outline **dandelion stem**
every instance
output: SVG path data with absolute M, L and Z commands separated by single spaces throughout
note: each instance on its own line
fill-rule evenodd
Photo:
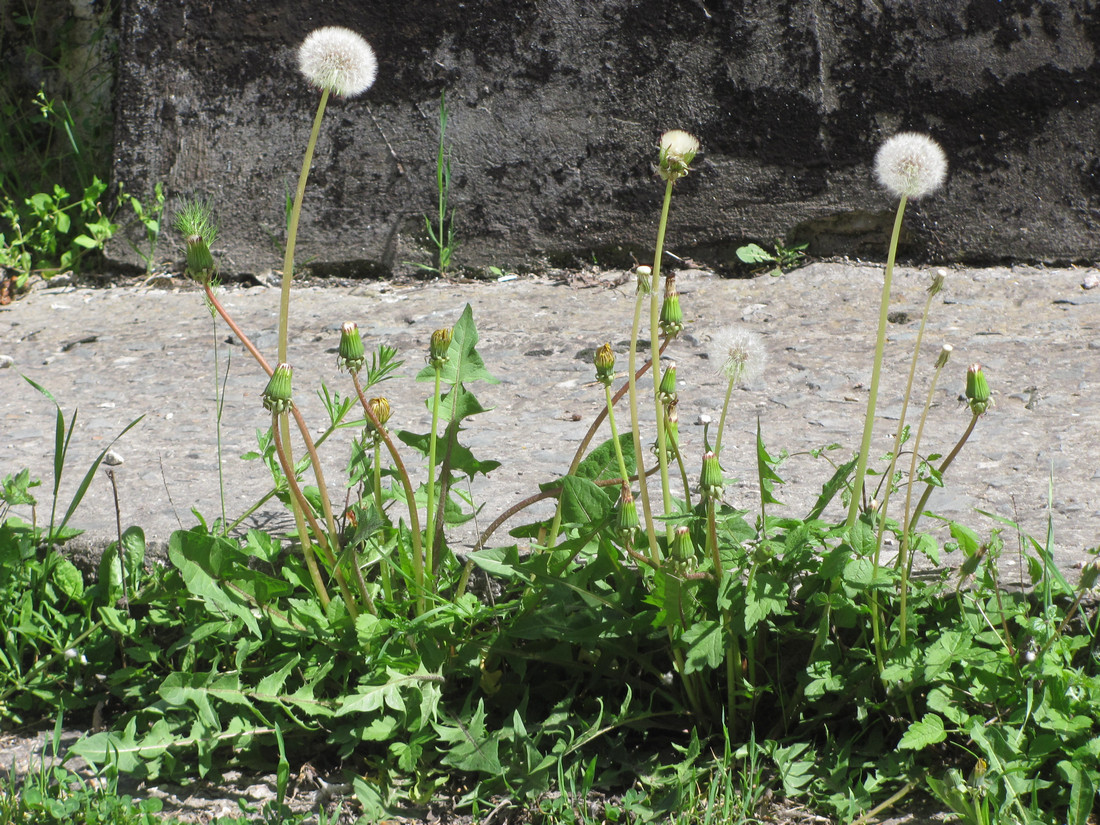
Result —
M 670 178 L 667 182 L 658 229 L 652 272 L 650 299 L 650 353 L 656 352 L 659 344 L 658 332 L 659 312 L 656 285 L 660 276 L 661 263 L 674 180 Z M 672 502 L 669 484 L 668 459 L 666 444 L 665 418 L 659 391 L 660 377 L 659 361 L 653 367 L 654 398 L 656 413 L 657 445 L 657 455 L 661 481 L 663 506 L 665 517 L 672 514 Z M 671 545 L 673 528 L 670 521 L 665 521 L 666 541 Z
M 902 196 L 897 210 L 885 269 L 873 368 L 860 451 L 858 457 L 849 510 L 845 527 L 850 529 L 855 523 L 859 510 L 870 449 L 884 348 L 892 278 L 898 241 L 906 204 L 906 197 Z

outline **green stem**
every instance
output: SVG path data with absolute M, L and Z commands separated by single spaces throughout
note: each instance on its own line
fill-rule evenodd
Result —
M 657 352 L 659 343 L 658 331 L 659 327 L 659 313 L 658 298 L 656 286 L 659 281 L 664 242 L 674 181 L 670 178 L 667 182 L 658 229 L 652 273 L 650 300 L 650 353 Z M 657 453 L 662 489 L 662 500 L 665 517 L 672 515 L 672 501 L 669 483 L 668 462 L 666 443 L 665 420 L 659 390 L 661 378 L 659 362 L 655 362 L 653 370 L 654 399 L 656 414 L 657 444 Z M 673 530 L 671 521 L 665 521 L 666 543 L 671 545 Z
M 728 385 L 719 421 L 715 442 L 714 451 L 721 465 L 721 450 L 723 437 L 728 410 L 735 383 L 734 379 L 731 378 Z
M 605 399 L 609 425 L 612 436 L 612 440 L 618 463 L 620 472 L 620 476 L 623 480 L 629 478 L 615 420 L 613 409 L 613 401 L 611 391 L 609 385 L 605 385 Z M 624 480 L 624 484 L 629 483 Z
M 219 383 L 220 373 L 219 345 L 217 338 L 216 311 L 210 306 L 212 325 L 212 341 L 214 352 L 214 373 L 216 440 L 216 458 L 218 467 L 219 495 L 221 510 L 221 525 L 223 537 L 227 535 L 227 524 L 222 443 L 222 426 L 223 400 L 222 387 Z
M 903 196 L 900 201 L 896 215 L 885 269 L 873 368 L 863 434 L 852 491 L 852 495 L 845 527 L 850 529 L 854 524 L 858 515 L 870 449 L 881 369 L 884 351 L 891 285 L 897 247 L 907 199 Z
M 293 277 L 296 240 L 306 185 L 321 124 L 330 92 L 326 88 L 322 94 L 315 117 L 301 168 L 295 197 L 287 229 L 287 239 L 284 257 L 280 302 L 278 340 L 278 363 L 287 363 L 288 324 L 290 291 Z
M 379 518 L 383 518 L 380 457 L 381 441 L 376 439 L 374 446 L 374 451 L 372 472 L 373 478 L 373 495 Z M 382 556 L 381 546 L 379 546 L 379 570 L 385 596 L 388 603 L 393 604 L 392 583 L 388 560 Z
M 640 324 L 641 310 L 644 294 L 639 287 L 635 303 L 628 364 L 628 390 L 632 432 L 636 464 L 640 486 L 640 494 L 651 562 L 659 564 L 660 559 L 647 483 L 645 479 L 644 458 L 641 442 L 637 397 L 637 343 Z M 651 349 L 651 369 L 656 377 L 659 372 L 659 355 L 655 349 Z M 651 273 L 649 285 L 651 293 L 655 288 L 655 281 Z M 659 376 L 654 383 L 659 385 Z
M 974 414 L 967 428 L 955 446 L 941 464 L 938 470 L 941 478 L 958 454 L 972 433 L 980 414 Z M 935 486 L 929 482 L 914 511 L 914 514 L 910 523 L 910 529 L 915 531 L 916 525 Z
M 898 568 L 902 574 L 900 601 L 900 644 L 905 645 L 907 637 L 908 602 L 907 595 L 909 578 L 908 557 L 910 550 L 910 521 L 909 517 L 912 491 L 914 486 L 920 445 L 928 413 L 931 407 L 938 379 L 942 371 L 942 366 L 936 366 L 914 440 L 908 478 L 898 561 Z
M 409 514 L 411 538 L 413 543 L 413 557 L 412 562 L 417 604 L 417 615 L 422 615 L 426 609 L 423 541 L 420 530 L 419 516 L 416 506 L 415 497 L 410 478 L 398 451 L 389 434 L 378 420 L 365 396 L 357 373 L 352 373 L 353 383 L 362 407 L 375 430 L 385 444 L 397 471 L 405 494 Z
M 434 388 L 432 399 L 432 420 L 429 441 L 429 454 L 427 488 L 426 521 L 427 538 L 426 543 L 426 549 L 427 557 L 425 566 L 428 571 L 434 571 L 433 557 L 434 553 L 435 521 L 434 516 L 437 432 L 440 402 L 440 395 L 442 363 L 435 367 Z

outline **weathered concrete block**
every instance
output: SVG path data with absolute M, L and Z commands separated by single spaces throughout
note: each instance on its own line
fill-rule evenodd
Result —
M 434 211 L 439 94 L 445 90 L 451 111 L 449 131 L 459 264 L 515 266 L 557 256 L 610 257 L 618 250 L 651 250 L 662 186 L 652 172 L 659 132 L 676 126 L 698 134 L 705 150 L 695 172 L 676 187 L 669 239 L 672 251 L 720 264 L 743 239 L 807 239 L 816 253 L 882 256 L 893 203 L 872 181 L 871 162 L 880 140 L 901 129 L 928 131 L 943 144 L 952 166 L 945 190 L 910 207 L 908 254 L 929 260 L 1100 259 L 1100 69 L 1100 11 L 1092 0 L 972 0 L 968 3 L 740 0 L 485 0 L 457 4 L 438 0 L 293 2 L 131 0 L 123 10 L 114 174 L 132 190 L 149 191 L 162 180 L 172 195 L 213 195 L 223 224 L 222 249 L 227 269 L 248 272 L 280 267 L 285 193 L 293 189 L 318 98 L 296 71 L 295 49 L 310 29 L 339 24 L 360 31 L 379 53 L 379 81 L 363 97 L 332 103 L 322 128 L 303 214 L 298 261 L 367 274 L 428 260 L 421 217 Z

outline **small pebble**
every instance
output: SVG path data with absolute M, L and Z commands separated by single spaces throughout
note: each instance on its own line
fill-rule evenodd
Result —
M 4 355 L 0 355 L 0 369 L 8 368 L 14 363 L 14 359 L 12 356 Z
M 113 450 L 109 450 L 105 455 L 103 461 L 109 466 L 118 466 L 124 463 L 124 458 L 117 452 Z
M 1085 277 L 1082 283 L 1082 287 L 1087 290 L 1100 286 L 1100 275 L 1096 272 L 1090 272 Z

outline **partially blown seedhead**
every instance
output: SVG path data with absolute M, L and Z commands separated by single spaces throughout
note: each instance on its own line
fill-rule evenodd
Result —
M 298 55 L 299 69 L 309 82 L 318 88 L 340 96 L 353 97 L 366 91 L 375 81 L 377 70 L 377 60 L 371 47 L 360 35 L 344 27 L 329 26 L 316 29 L 309 34 L 299 48 Z
M 940 188 L 945 180 L 948 166 L 945 153 L 936 141 L 924 134 L 903 132 L 890 137 L 876 153 L 874 171 L 879 183 L 899 198 L 914 200 L 930 194 Z
M 658 172 L 666 181 L 673 181 L 688 174 L 692 162 L 700 147 L 699 140 L 686 131 L 675 129 L 666 132 L 661 136 Z
M 748 384 L 754 381 L 763 374 L 767 361 L 767 353 L 760 335 L 740 327 L 730 326 L 719 330 L 712 339 L 709 356 L 721 374 L 736 386 Z

